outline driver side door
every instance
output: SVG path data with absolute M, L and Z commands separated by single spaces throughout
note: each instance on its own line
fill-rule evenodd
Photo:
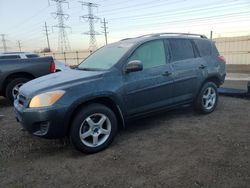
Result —
M 142 62 L 143 66 L 143 70 L 136 72 L 131 72 L 124 75 L 124 101 L 127 108 L 127 112 L 129 116 L 134 116 L 151 111 L 158 110 L 162 107 L 164 108 L 171 103 L 172 94 L 173 88 L 173 70 L 171 66 L 168 61 L 169 57 L 168 52 L 165 48 L 165 44 L 163 40 L 153 40 L 155 41 L 150 41 L 143 44 L 136 49 L 128 60 L 127 63 L 133 60 L 138 60 Z

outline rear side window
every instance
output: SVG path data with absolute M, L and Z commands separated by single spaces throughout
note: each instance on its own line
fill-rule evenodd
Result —
M 172 57 L 172 61 L 178 61 L 186 59 L 194 58 L 195 57 L 192 44 L 190 40 L 184 39 L 169 39 L 170 48 L 171 48 Z
M 20 59 L 20 56 L 18 55 L 3 55 L 5 56 L 0 56 L 0 59 Z
M 214 42 L 210 45 L 212 45 L 212 55 L 217 56 L 219 56 L 219 53 L 217 48 L 215 44 L 215 42 Z
M 195 43 L 199 51 L 201 57 L 208 56 L 212 55 L 211 54 L 211 42 L 208 40 L 194 40 Z
M 138 47 L 129 59 L 129 61 L 134 60 L 140 60 L 143 64 L 144 68 L 147 68 L 154 67 L 166 64 L 165 51 L 164 44 L 162 40 L 158 40 L 154 41 L 148 42 Z
M 28 58 L 38 58 L 39 56 L 35 54 L 30 54 L 25 56 Z

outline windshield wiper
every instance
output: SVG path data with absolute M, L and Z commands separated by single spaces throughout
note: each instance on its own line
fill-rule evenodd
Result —
M 77 70 L 90 71 L 102 71 L 106 69 L 91 68 L 82 68 L 76 67 Z

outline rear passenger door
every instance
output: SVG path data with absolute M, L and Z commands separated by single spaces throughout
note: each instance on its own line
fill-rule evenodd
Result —
M 192 100 L 195 96 L 200 84 L 201 75 L 200 73 L 199 60 L 195 58 L 197 55 L 194 49 L 194 46 L 191 40 L 187 39 L 184 39 L 174 38 L 172 39 L 168 39 L 167 42 L 171 52 L 171 63 L 173 68 L 174 74 L 173 94 L 174 96 L 173 98 L 174 102 L 180 102 Z
M 202 72 L 201 73 L 205 79 L 206 78 L 208 77 L 208 68 L 210 67 L 214 67 L 212 68 L 218 69 L 218 65 L 216 60 L 215 59 L 217 56 L 212 55 L 212 42 L 210 40 L 206 39 L 197 39 L 193 40 L 196 47 L 198 51 L 199 55 L 199 57 L 197 57 L 199 60 L 199 64 Z M 216 73 L 216 70 L 215 71 Z

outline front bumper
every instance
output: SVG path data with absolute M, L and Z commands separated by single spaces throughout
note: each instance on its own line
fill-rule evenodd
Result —
M 14 103 L 14 108 L 16 116 L 17 121 L 30 133 L 36 136 L 47 138 L 60 138 L 66 136 L 68 131 L 68 126 L 65 122 L 66 107 L 64 106 L 55 106 L 40 108 L 26 108 L 19 104 L 17 100 Z

